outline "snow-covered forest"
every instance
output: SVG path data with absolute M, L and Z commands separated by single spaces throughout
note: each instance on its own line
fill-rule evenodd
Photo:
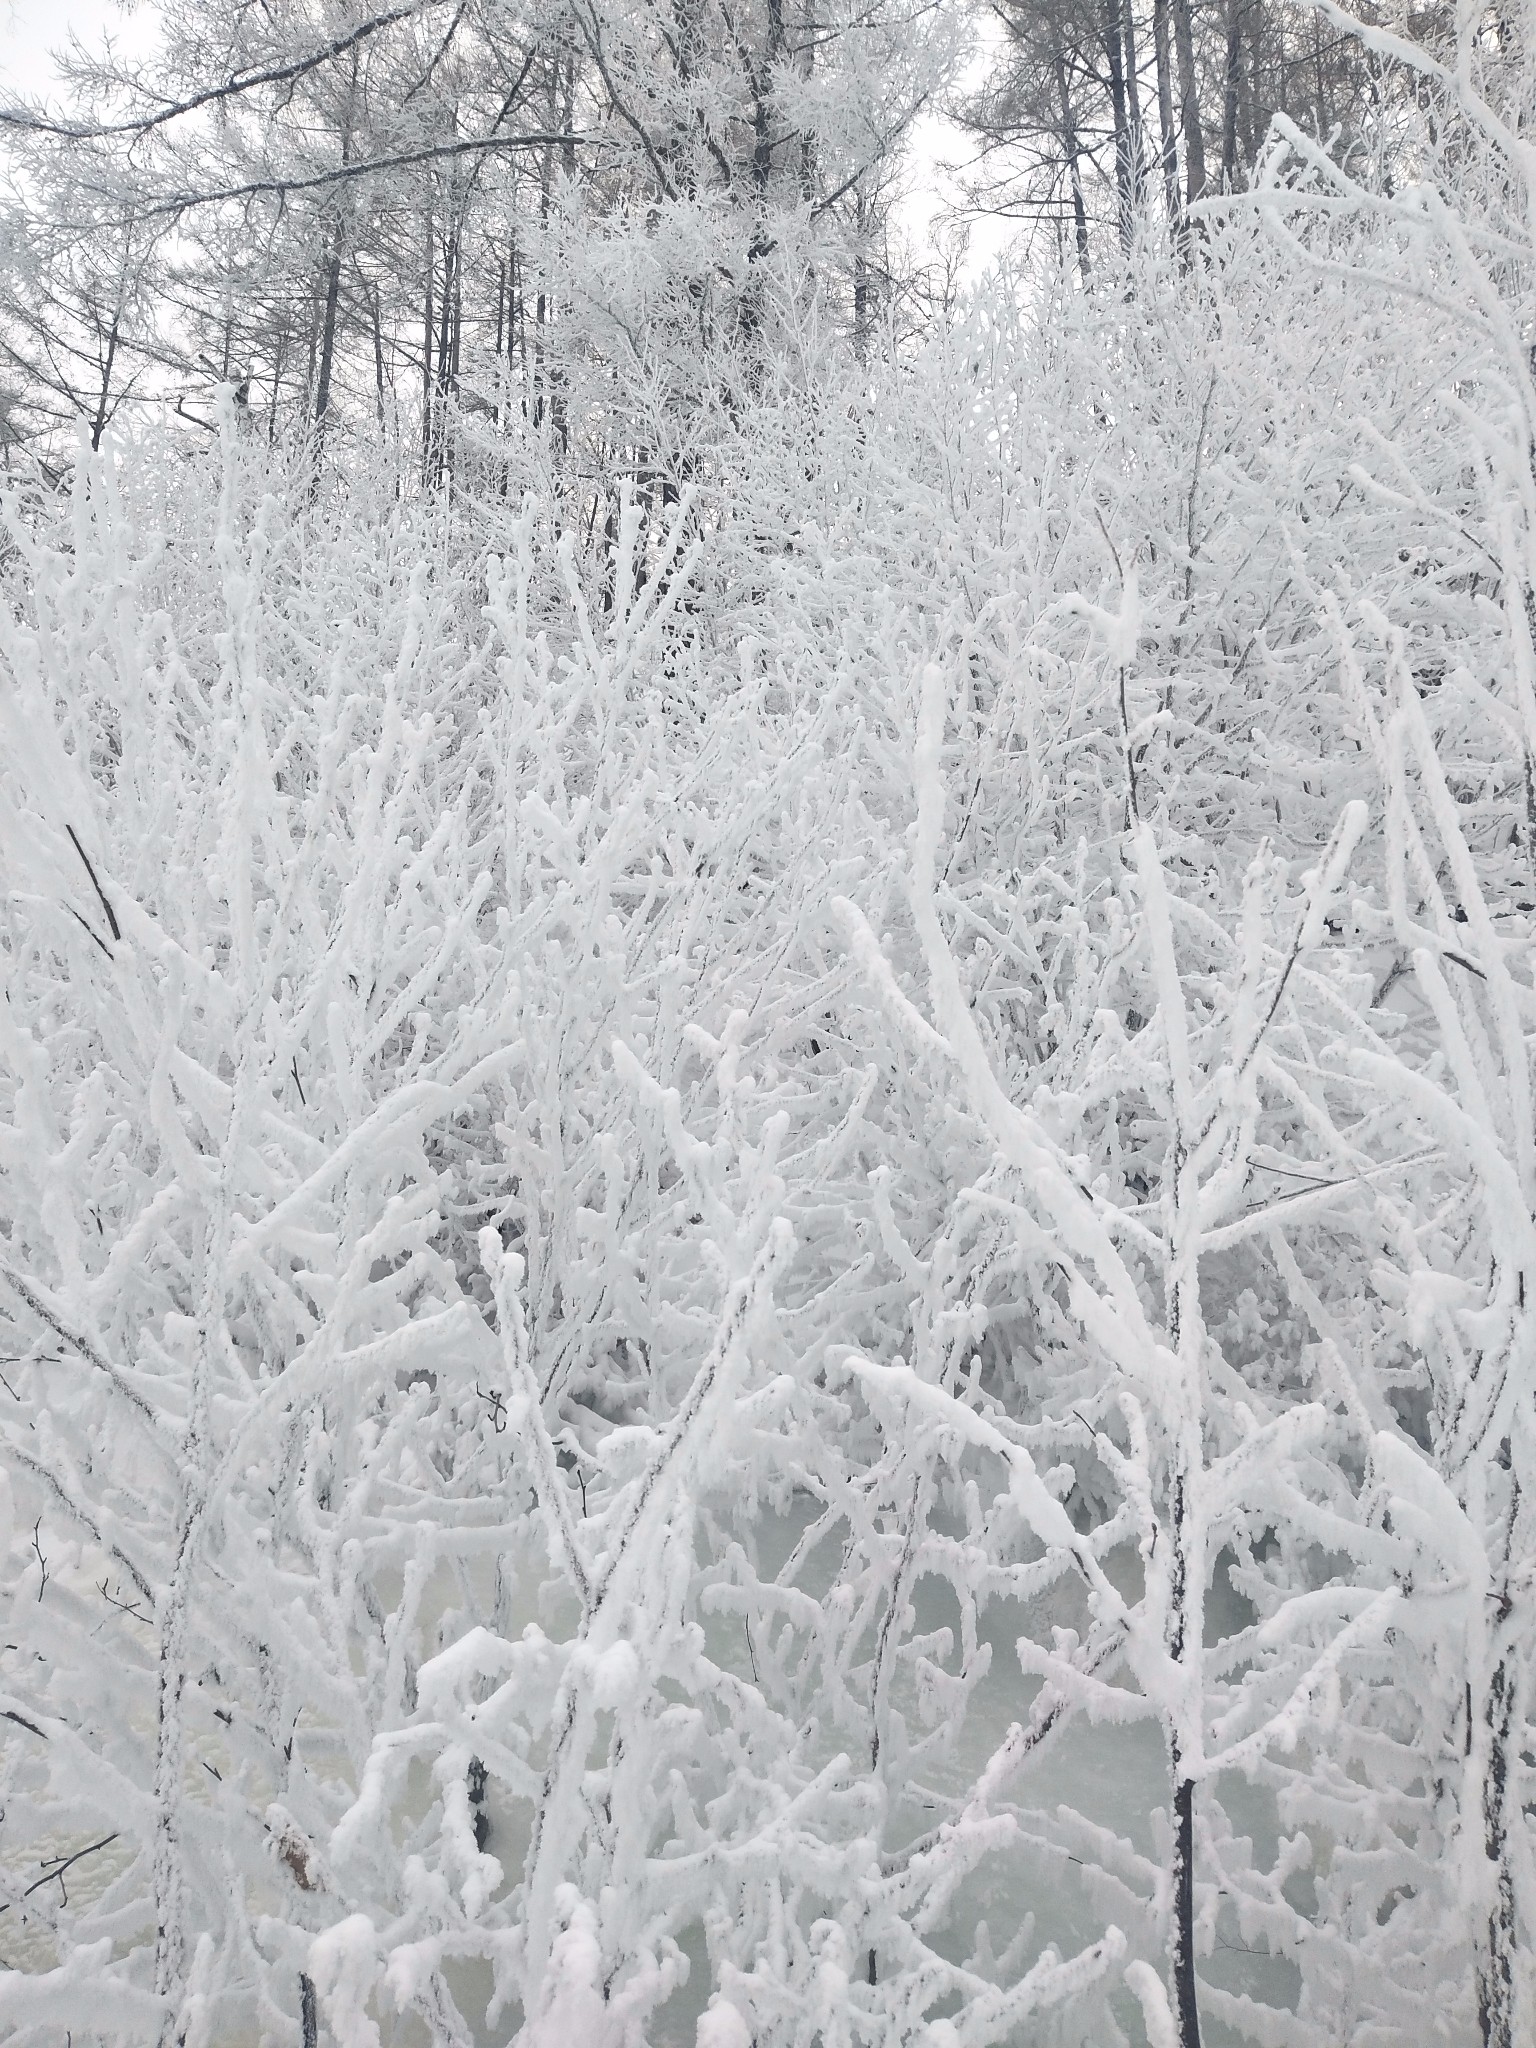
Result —
M 954 0 L 166 0 L 150 59 L 75 52 L 62 97 L 0 105 L 0 2039 L 27 2048 L 1533 2048 L 1536 2030 L 1536 744 L 1536 9 L 1468 0 L 1003 0 L 984 20 Z M 977 277 L 903 228 L 915 139 L 940 108 L 968 154 L 971 199 L 1020 223 L 1013 256 Z

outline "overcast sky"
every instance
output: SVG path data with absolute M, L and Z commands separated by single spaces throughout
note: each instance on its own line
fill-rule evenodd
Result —
M 72 32 L 89 45 L 98 45 L 105 31 L 121 46 L 130 47 L 147 40 L 152 26 L 153 8 L 144 4 L 130 17 L 112 0 L 0 0 L 0 88 L 31 93 L 47 93 L 55 80 L 49 53 L 67 44 Z

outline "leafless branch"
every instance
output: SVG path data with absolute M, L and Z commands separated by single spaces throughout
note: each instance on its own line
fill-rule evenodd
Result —
M 153 114 L 107 124 L 62 122 L 19 106 L 0 107 L 0 125 L 68 140 L 106 140 L 118 137 L 140 137 L 212 104 L 238 97 L 266 85 L 291 83 L 344 54 L 383 29 L 426 10 L 430 6 L 443 4 L 443 0 L 413 0 L 413 4 L 379 14 L 319 49 L 289 63 L 250 73 L 238 73 L 215 87 L 170 104 Z
M 107 919 L 114 941 L 120 942 L 122 935 L 113 909 L 102 888 L 93 866 L 72 826 L 66 823 L 66 830 L 88 874 Z
M 539 131 L 515 136 L 494 135 L 428 144 L 416 149 L 350 163 L 306 177 L 273 176 L 233 186 L 179 194 L 144 206 L 136 216 L 140 219 L 178 217 L 204 206 L 263 196 L 284 197 L 418 164 L 502 149 L 527 149 L 546 145 L 611 146 L 604 138 L 586 134 Z

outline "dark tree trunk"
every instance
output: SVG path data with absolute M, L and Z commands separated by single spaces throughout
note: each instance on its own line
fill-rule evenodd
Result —
M 268 422 L 268 446 L 275 445 L 276 441 L 282 382 L 291 330 L 285 321 L 278 329 L 272 369 L 272 391 Z
M 1243 0 L 1228 0 L 1224 74 L 1222 159 L 1220 179 L 1222 191 L 1233 189 L 1237 166 L 1238 124 L 1238 106 L 1241 75 Z
M 1117 225 L 1122 249 L 1129 250 L 1133 232 L 1135 207 L 1133 147 L 1123 64 L 1119 0 L 1105 0 L 1102 16 L 1102 32 L 1107 64 L 1114 139 Z
M 557 361 L 549 365 L 549 417 L 555 440 L 563 457 L 569 453 L 570 442 L 567 401 L 563 373 Z M 575 85 L 575 53 L 567 37 L 560 82 L 563 96 L 560 109 L 561 133 L 569 139 L 573 128 Z M 568 140 L 562 143 L 562 168 L 566 177 L 572 180 L 576 174 L 575 144 Z
M 1153 23 L 1160 139 L 1160 164 L 1170 231 L 1178 233 L 1182 212 L 1179 184 L 1170 26 L 1167 0 L 1154 0 Z
M 813 0 L 806 0 L 799 31 L 800 46 L 796 56 L 795 68 L 800 79 L 807 82 L 813 77 L 816 28 L 816 18 L 813 12 Z M 814 134 L 808 129 L 801 135 L 799 147 L 799 172 L 801 196 L 809 204 L 814 197 L 816 176 L 816 154 Z
M 1489 1736 L 1489 1754 L 1483 1789 L 1484 1848 L 1494 1895 L 1476 1964 L 1480 2031 L 1483 2048 L 1522 2048 L 1516 2029 L 1515 1962 L 1518 1951 L 1517 1922 L 1509 1829 L 1510 1760 L 1517 1682 L 1514 1659 L 1507 1651 L 1494 1665 L 1484 1712 Z
M 1172 1921 L 1170 1951 L 1178 2048 L 1201 2048 L 1194 1946 L 1194 1781 L 1186 1774 L 1179 1732 L 1170 1731 L 1169 1746 L 1173 1795 L 1173 1834 L 1171 1880 Z M 1168 1509 L 1172 1553 L 1169 1594 L 1169 1654 L 1176 1666 L 1200 1654 L 1199 1631 L 1192 1626 L 1190 1594 L 1192 1572 L 1190 1515 L 1186 1470 L 1175 1470 Z M 1169 1331 L 1176 1344 L 1182 1306 L 1176 1300 Z
M 1085 285 L 1090 281 L 1091 271 L 1088 224 L 1081 182 L 1080 145 L 1073 116 L 1065 60 L 1058 41 L 1053 52 L 1056 80 L 1062 120 L 1062 139 L 1072 200 L 1077 252 L 1081 278 Z
M 428 472 L 432 442 L 433 400 L 433 360 L 436 316 L 434 286 L 435 251 L 432 213 L 429 205 L 425 220 L 426 242 L 425 280 L 423 312 L 423 349 L 422 456 L 424 481 Z
M 382 430 L 387 418 L 385 367 L 382 334 L 382 289 L 376 287 L 369 300 L 370 306 L 374 352 L 376 387 L 376 409 L 378 421 Z
M 91 447 L 93 452 L 98 451 L 111 414 L 110 399 L 111 384 L 120 334 L 120 312 L 114 312 L 107 338 L 107 344 L 102 366 L 100 394 L 91 428 Z
M 448 409 L 452 386 L 452 331 L 454 298 L 456 283 L 457 229 L 453 228 L 444 237 L 444 272 L 439 302 L 439 327 L 436 350 L 436 371 L 433 394 L 430 469 L 433 480 L 441 483 L 445 470 L 447 455 Z
M 1146 155 L 1140 98 L 1133 0 L 1120 0 L 1120 16 L 1123 35 L 1125 92 L 1132 150 L 1132 188 L 1134 209 L 1139 213 L 1145 199 Z
M 1200 2048 L 1200 2028 L 1194 1950 L 1194 1782 L 1180 1775 L 1180 1760 L 1175 1749 L 1174 1759 L 1173 1926 L 1171 1953 L 1178 2048 Z
M 754 181 L 760 195 L 766 194 L 770 182 L 775 137 L 773 131 L 774 102 L 773 85 L 776 68 L 782 59 L 785 43 L 783 0 L 767 0 L 768 31 L 763 57 L 752 76 L 754 145 L 753 156 Z
M 331 386 L 340 284 L 343 230 L 339 221 L 335 227 L 325 277 L 325 293 L 315 391 L 314 419 L 317 430 L 323 428 L 331 404 Z
M 1194 50 L 1191 0 L 1172 0 L 1172 19 L 1179 74 L 1181 124 L 1185 149 L 1186 202 L 1202 196 L 1206 186 L 1207 176 Z

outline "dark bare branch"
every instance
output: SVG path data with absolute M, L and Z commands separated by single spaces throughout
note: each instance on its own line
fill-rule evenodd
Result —
M 519 150 L 547 145 L 612 147 L 606 139 L 588 134 L 540 131 L 521 135 L 493 135 L 432 144 L 382 157 L 357 161 L 306 177 L 273 176 L 232 186 L 174 195 L 144 206 L 136 215 L 139 220 L 180 216 L 204 206 L 264 196 L 284 197 L 340 184 L 376 173 L 462 156 L 478 155 L 500 149 Z
M 238 73 L 220 84 L 166 106 L 154 113 L 114 123 L 99 124 L 59 121 L 21 106 L 0 107 L 0 126 L 73 141 L 141 137 L 169 123 L 214 104 L 236 98 L 267 85 L 292 83 L 344 54 L 386 28 L 441 4 L 446 0 L 413 0 L 413 4 L 378 14 L 346 34 L 292 62 L 251 73 Z

